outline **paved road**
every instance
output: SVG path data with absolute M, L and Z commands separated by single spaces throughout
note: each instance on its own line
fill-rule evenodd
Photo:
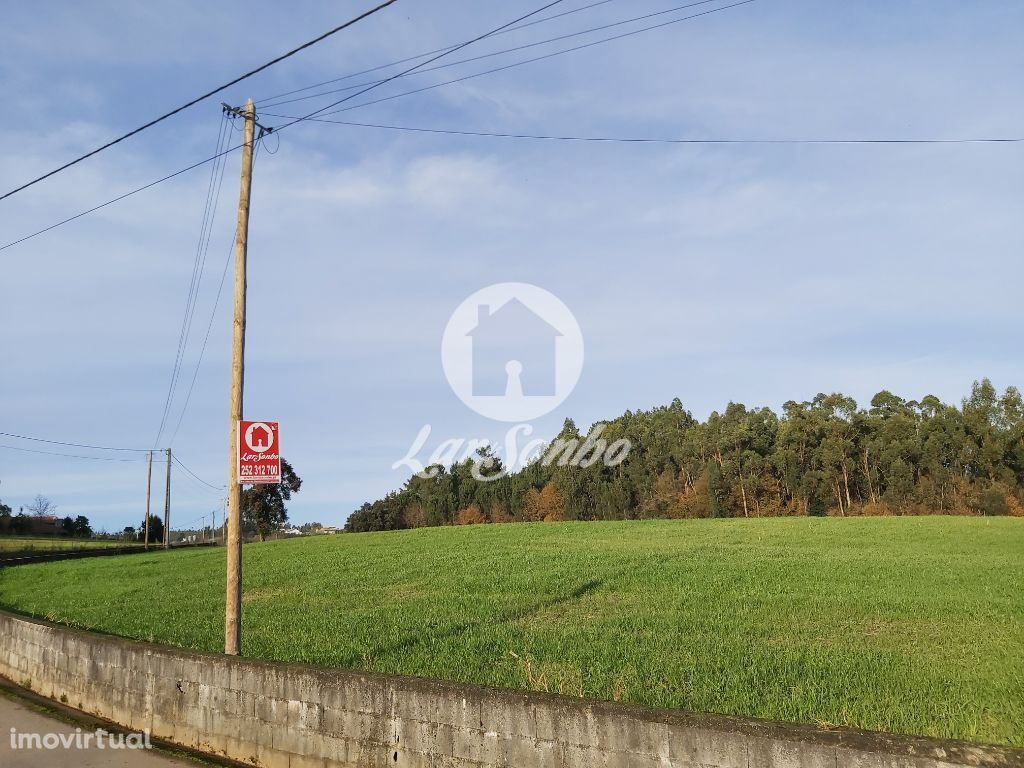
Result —
M 13 698 L 0 694 L 0 765 L 4 768 L 174 768 L 197 768 L 201 763 L 172 758 L 155 750 L 98 748 L 94 745 L 87 749 L 67 748 L 59 747 L 55 749 L 12 749 L 10 729 L 15 728 L 19 734 L 75 734 L 77 726 L 42 713 Z M 82 733 L 92 733 L 94 729 L 82 727 Z

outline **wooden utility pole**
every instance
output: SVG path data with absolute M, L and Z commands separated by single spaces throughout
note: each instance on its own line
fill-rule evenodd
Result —
M 149 547 L 149 524 L 150 512 L 152 472 L 153 453 L 151 450 L 148 455 L 147 489 L 146 508 L 144 526 L 144 547 L 147 551 Z
M 241 113 L 235 109 L 231 112 L 244 118 L 240 191 L 237 219 L 235 253 L 234 305 L 229 420 L 229 472 L 228 483 L 226 605 L 225 626 L 225 654 L 238 655 L 241 649 L 241 620 L 242 598 L 241 579 L 242 555 L 240 510 L 241 494 L 237 467 L 238 427 L 243 415 L 244 358 L 246 316 L 247 242 L 251 189 L 254 140 L 256 120 L 253 101 L 249 99 Z
M 163 545 L 165 549 L 169 548 L 170 542 L 170 520 L 171 476 L 172 453 L 170 448 L 166 448 L 166 484 L 165 497 L 164 524 Z

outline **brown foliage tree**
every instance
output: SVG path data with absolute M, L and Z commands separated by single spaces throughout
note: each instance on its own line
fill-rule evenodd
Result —
M 549 482 L 541 489 L 532 488 L 527 494 L 524 501 L 522 518 L 527 521 L 538 521 L 553 522 L 567 519 L 565 501 L 563 496 L 553 482 Z
M 456 523 L 459 525 L 474 525 L 486 523 L 487 520 L 480 506 L 474 503 L 466 508 L 459 511 L 456 516 Z

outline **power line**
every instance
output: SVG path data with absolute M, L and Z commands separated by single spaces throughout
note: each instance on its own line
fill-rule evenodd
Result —
M 457 48 L 459 43 L 426 52 L 331 79 L 256 100 L 257 105 L 265 102 L 272 101 L 316 88 L 403 64 L 438 53 L 447 52 Z M 505 34 L 541 24 L 610 3 L 615 0 L 600 0 L 577 8 L 506 28 L 494 33 L 494 36 Z
M 199 237 L 191 275 L 184 313 L 181 324 L 175 357 L 158 431 L 153 443 L 155 447 L 159 442 L 164 430 L 171 406 L 186 342 L 190 316 L 197 293 L 197 275 L 210 214 L 211 200 L 216 183 L 218 166 L 223 165 L 219 158 L 212 166 L 208 185 Z M 215 156 L 220 154 L 225 136 L 225 129 L 229 131 L 227 115 L 223 115 L 219 125 Z
M 439 57 L 369 86 L 365 90 L 335 102 L 302 117 L 278 116 L 292 121 L 277 129 L 278 131 L 302 121 L 331 122 L 323 120 L 324 116 L 411 95 L 569 53 L 753 2 L 754 0 L 743 1 L 609 37 L 454 79 L 354 105 L 332 112 L 324 111 L 427 64 Z M 720 139 L 671 140 L 671 143 L 740 144 L 873 144 L 968 143 L 1016 143 L 1021 140 L 1014 138 L 921 140 L 873 139 L 811 139 L 777 140 L 755 139 L 732 140 Z M 205 159 L 47 227 L 0 247 L 1 251 L 16 245 L 192 170 L 242 147 L 235 145 L 214 156 Z M 553 137 L 535 136 L 539 139 L 574 141 L 615 141 L 613 137 Z M 429 132 L 434 129 L 417 129 L 381 125 L 380 127 L 398 130 L 418 130 Z M 624 140 L 630 143 L 656 143 L 653 139 Z M 459 48 L 449 48 L 445 52 L 453 52 Z M 488 34 L 497 34 L 503 30 L 499 29 Z M 370 127 L 378 127 L 373 124 L 361 124 Z M 522 138 L 535 138 L 524 134 Z M 507 138 L 520 138 L 518 134 Z
M 0 246 L 0 251 L 13 247 L 101 209 L 193 170 L 241 148 L 240 144 L 228 148 L 217 155 L 204 159 L 172 173 L 122 194 L 105 202 L 15 240 Z M 498 32 L 511 25 L 504 25 L 496 30 L 484 34 L 418 65 L 381 82 L 371 85 L 364 90 L 319 109 L 300 119 L 296 119 L 274 130 L 279 131 L 318 114 L 323 111 L 355 97 L 428 64 L 449 53 L 458 50 Z M 563 1 L 555 0 L 542 8 L 524 16 L 511 24 L 515 24 Z
M 109 142 L 0 196 L 0 200 L 7 198 L 119 143 L 238 83 L 282 61 L 393 4 L 397 0 L 387 0 L 379 5 L 274 59 L 216 88 Z
M 182 423 L 185 414 L 188 408 L 208 343 L 212 328 L 230 264 L 234 242 L 229 250 L 213 306 L 211 310 L 210 319 L 204 337 L 201 348 L 185 400 L 169 444 L 173 446 L 174 441 Z
M 104 446 L 52 440 L 12 433 L 0 432 L 0 436 L 31 441 L 63 446 L 99 450 L 148 453 L 151 449 L 136 448 L 114 447 Z
M 751 3 L 757 0 L 742 0 L 731 4 L 676 19 L 671 20 L 553 52 L 476 73 L 407 91 L 363 102 L 329 112 L 324 111 L 367 92 L 365 90 L 315 111 L 303 119 L 309 119 L 316 115 L 330 115 L 432 90 L 444 86 L 454 84 L 552 58 L 635 35 Z M 289 123 L 275 130 L 280 130 L 291 125 Z M 399 77 L 404 76 L 407 72 L 394 76 Z
M 235 238 L 233 237 L 228 251 L 217 292 L 211 311 L 201 348 L 185 400 L 169 444 L 173 445 L 189 405 L 208 343 L 231 261 Z M 262 140 L 258 140 L 253 153 L 253 166 L 254 168 Z
M 457 83 L 568 53 L 611 41 L 748 3 L 755 0 L 744 1 L 610 37 L 466 76 L 347 107 L 327 114 L 333 114 L 415 94 L 443 86 Z M 219 154 L 197 162 L 154 181 L 139 187 L 28 235 L 0 246 L 0 251 L 10 248 L 169 180 L 186 173 L 241 148 L 240 144 L 228 148 Z M 994 138 L 990 139 L 923 140 L 870 139 L 818 140 L 719 140 L 711 139 L 693 140 L 686 143 L 784 144 L 789 143 L 852 144 L 861 143 L 865 144 L 968 143 L 1016 143 L 1021 140 L 1014 138 Z M 301 121 L 326 122 L 339 122 L 315 118 L 320 112 L 349 99 L 344 99 L 303 117 L 277 116 L 293 121 L 275 130 L 280 130 Z M 418 129 L 380 125 L 351 123 L 371 127 L 391 128 L 397 130 L 420 130 L 427 133 L 432 129 Z M 563 137 L 566 141 L 575 140 L 606 141 L 604 137 Z M 634 143 L 654 143 L 654 140 L 639 139 Z M 562 137 L 552 137 L 548 140 L 561 140 Z M 350 99 L 361 94 L 354 94 Z
M 186 530 L 196 522 L 203 522 L 205 528 L 205 520 L 211 517 L 212 513 L 213 512 L 209 512 L 202 515 L 187 522 L 182 526 L 178 529 L 179 531 Z
M 906 139 L 876 138 L 872 139 L 759 139 L 753 138 L 735 139 L 672 138 L 620 137 L 534 134 L 528 133 L 504 133 L 383 124 L 313 118 L 307 118 L 311 121 L 346 126 L 434 134 L 480 137 L 575 142 L 655 144 L 825 144 L 954 144 L 977 143 L 1024 143 L 1024 138 Z M 290 115 L 264 113 L 265 116 L 292 119 Z
M 204 480 L 197 475 L 180 460 L 177 455 L 172 455 L 172 461 L 177 464 L 196 480 L 214 490 L 218 491 L 223 491 L 226 486 L 216 486 Z
M 719 0 L 696 0 L 698 1 L 650 13 L 538 41 L 524 44 L 426 68 L 421 69 L 415 74 L 420 74 L 435 71 L 544 45 L 638 22 L 718 1 Z M 371 83 L 363 83 L 284 100 L 266 99 L 272 103 L 264 103 L 261 108 L 266 109 L 315 98 L 361 87 Z M 319 86 L 309 86 L 314 88 Z
M 118 462 L 137 462 L 146 460 L 142 457 L 134 458 L 124 458 L 101 456 L 90 456 L 69 454 L 58 452 L 40 450 L 1 444 L 0 449 L 5 449 L 29 453 L 63 457 L 69 458 L 95 460 Z
M 0 247 L 0 252 L 31 239 L 118 202 L 204 165 L 241 148 L 242 145 L 236 145 L 225 150 L 218 155 L 204 159 L 149 183 L 129 191 L 98 205 L 74 215 L 14 241 L 9 242 Z
M 191 327 L 202 281 L 213 226 L 220 197 L 226 163 L 226 158 L 221 157 L 212 166 L 190 283 L 170 382 L 157 434 L 154 443 L 154 447 L 158 444 L 166 426 L 171 409 L 191 331 Z M 219 125 L 215 156 L 220 154 L 223 144 L 230 136 L 229 119 L 225 113 Z
M 411 73 L 443 57 L 481 40 L 511 28 L 522 21 L 564 1 L 556 0 L 541 8 L 464 43 L 447 49 L 430 59 L 378 82 L 370 84 L 364 89 L 318 109 L 304 116 L 290 119 L 288 123 L 276 128 L 275 133 L 323 114 L 332 114 L 410 95 L 538 61 L 665 26 L 756 1 L 746 0 L 718 8 L 574 47 L 456 79 L 366 102 L 330 112 L 324 112 L 396 79 Z M 137 188 L 106 202 L 4 245 L 0 247 L 2 251 L 152 187 L 164 182 L 239 149 L 242 145 L 236 145 L 212 157 L 207 158 L 155 181 Z
M 525 15 L 434 56 L 421 63 L 416 65 L 385 79 L 369 85 L 364 89 L 318 109 L 301 118 L 295 119 L 273 130 L 278 132 L 366 93 L 398 78 L 402 77 L 422 68 L 442 58 L 498 33 L 565 1 L 563 0 L 553 0 L 553 1 Z M 754 0 L 745 0 L 746 3 Z
M 179 472 L 177 476 L 178 482 L 177 489 L 194 503 L 197 499 L 201 499 L 204 505 L 209 503 L 210 496 L 219 498 L 225 493 L 225 488 L 220 488 L 215 491 L 204 482 L 186 473 Z

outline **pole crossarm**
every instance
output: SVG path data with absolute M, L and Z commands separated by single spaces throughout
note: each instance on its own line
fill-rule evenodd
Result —
M 243 108 L 234 107 L 222 101 L 222 111 L 230 116 L 247 120 L 250 118 Z M 275 129 L 271 126 L 264 126 L 256 120 L 256 115 L 252 114 L 252 121 L 255 126 L 260 129 L 260 133 L 257 139 L 261 138 L 266 134 L 271 134 Z

